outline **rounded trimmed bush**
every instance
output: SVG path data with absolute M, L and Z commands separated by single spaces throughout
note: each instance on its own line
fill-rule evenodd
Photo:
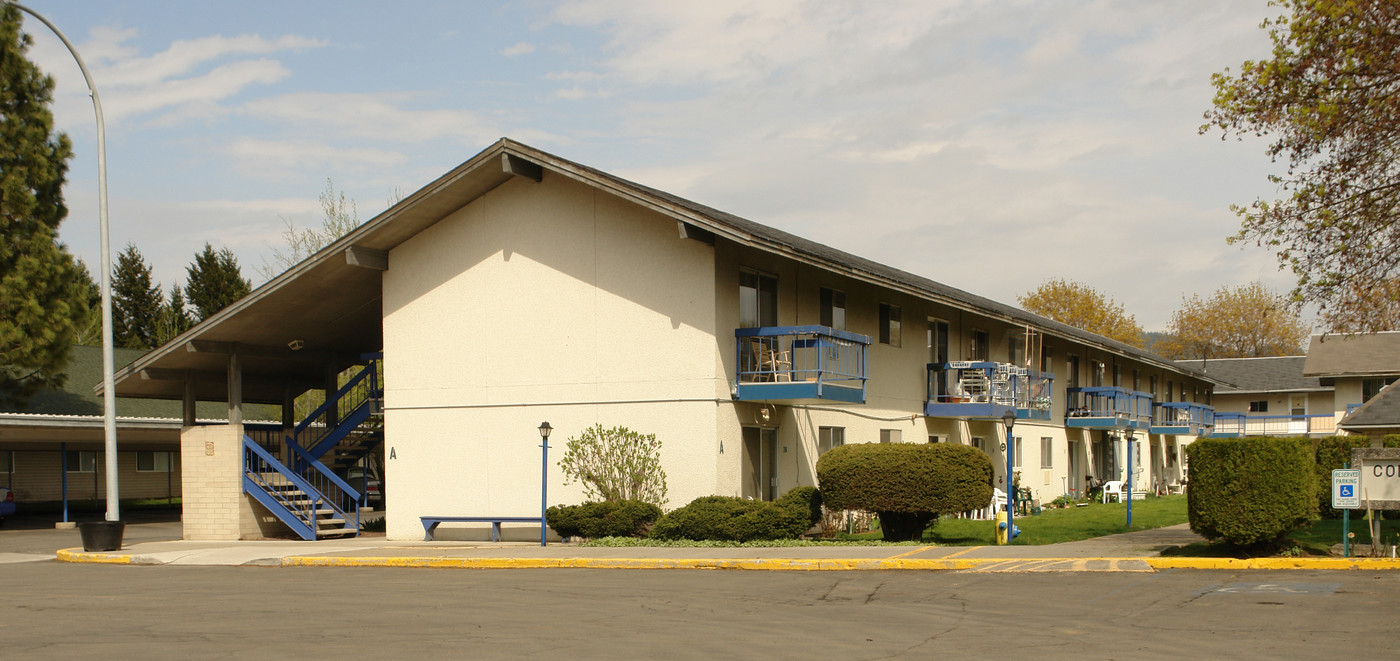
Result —
M 646 537 L 656 520 L 662 516 L 661 510 L 654 505 L 637 500 L 617 500 L 619 501 L 587 502 L 580 505 L 550 507 L 546 511 L 546 520 L 549 527 L 562 537 L 585 537 L 589 538 L 614 537 Z
M 685 506 L 666 514 L 652 527 L 651 536 L 658 539 L 673 540 L 677 539 L 735 541 L 794 539 L 806 532 L 820 517 L 821 495 L 814 487 L 798 487 L 788 492 L 776 501 L 769 502 L 724 496 L 709 496 L 698 498 Z
M 993 469 L 989 458 L 977 448 L 956 444 L 853 444 L 837 447 L 822 455 L 817 464 L 817 473 L 822 496 L 828 508 L 873 511 L 879 516 L 884 537 L 888 541 L 918 541 L 925 529 L 941 515 L 986 507 L 991 502 Z
M 1188 491 L 1188 513 L 1191 529 L 1209 540 L 1220 539 L 1237 546 L 1266 546 L 1278 543 L 1284 536 L 1313 520 L 1318 506 L 1312 444 L 1308 438 L 1247 437 L 1243 438 L 1198 439 L 1186 448 L 1190 469 L 1190 487 Z

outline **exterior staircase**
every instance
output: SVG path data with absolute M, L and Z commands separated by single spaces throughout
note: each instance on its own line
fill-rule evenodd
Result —
M 244 437 L 244 490 L 303 539 L 311 540 L 358 535 L 360 530 L 359 510 L 365 496 L 339 476 L 343 469 L 357 462 L 383 442 L 382 389 L 378 375 L 379 354 L 366 355 L 367 364 L 331 397 L 296 426 L 292 435 L 285 438 L 288 462 L 284 464 L 248 436 Z M 329 454 L 330 465 L 321 460 Z

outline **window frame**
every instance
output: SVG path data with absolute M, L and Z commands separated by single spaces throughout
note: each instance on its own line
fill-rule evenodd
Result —
M 136 472 L 141 473 L 174 473 L 174 453 L 170 451 L 144 450 L 138 450 L 136 453 Z M 150 468 L 144 468 L 142 466 L 146 458 L 150 458 Z M 162 470 L 160 458 L 164 457 L 164 467 Z
M 66 473 L 96 473 L 98 462 L 98 451 L 78 450 L 66 450 L 65 464 L 64 468 Z M 76 454 L 77 462 L 71 461 Z M 84 468 L 85 463 L 89 466 Z M 77 467 L 73 466 L 76 462 Z M 88 459 L 92 461 L 84 461 Z
M 845 427 L 827 426 L 820 426 L 818 429 L 818 458 L 830 450 L 845 445 Z
M 819 324 L 837 330 L 846 330 L 848 313 L 846 291 L 824 286 L 819 288 Z M 839 309 L 840 314 L 836 315 Z
M 902 443 L 902 429 L 880 429 L 880 438 L 879 443 L 886 444 L 884 443 L 897 444 Z
M 902 310 L 900 306 L 885 302 L 879 302 L 879 343 L 898 348 L 902 346 Z

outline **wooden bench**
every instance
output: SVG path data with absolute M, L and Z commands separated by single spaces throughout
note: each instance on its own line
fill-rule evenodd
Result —
M 505 522 L 514 523 L 532 523 L 541 524 L 541 517 L 503 516 L 419 516 L 425 530 L 425 541 L 433 541 L 434 531 L 440 523 L 447 522 L 492 523 L 492 542 L 500 541 L 501 531 L 501 524 Z

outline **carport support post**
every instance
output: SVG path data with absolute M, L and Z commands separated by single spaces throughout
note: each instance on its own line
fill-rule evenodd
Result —
M 1126 482 L 1127 504 L 1127 511 L 1126 526 L 1131 529 L 1132 521 L 1132 506 L 1134 486 L 1133 479 L 1133 453 L 1134 435 L 1133 430 L 1129 429 L 1125 431 L 1124 437 L 1126 446 L 1126 468 L 1127 478 Z
M 67 481 L 67 465 L 66 442 L 60 442 L 60 459 L 63 511 L 63 523 L 69 522 L 68 496 Z
M 238 348 L 235 344 L 229 353 L 228 390 L 228 425 L 241 425 L 243 421 L 243 412 L 242 401 L 243 397 L 241 361 Z

